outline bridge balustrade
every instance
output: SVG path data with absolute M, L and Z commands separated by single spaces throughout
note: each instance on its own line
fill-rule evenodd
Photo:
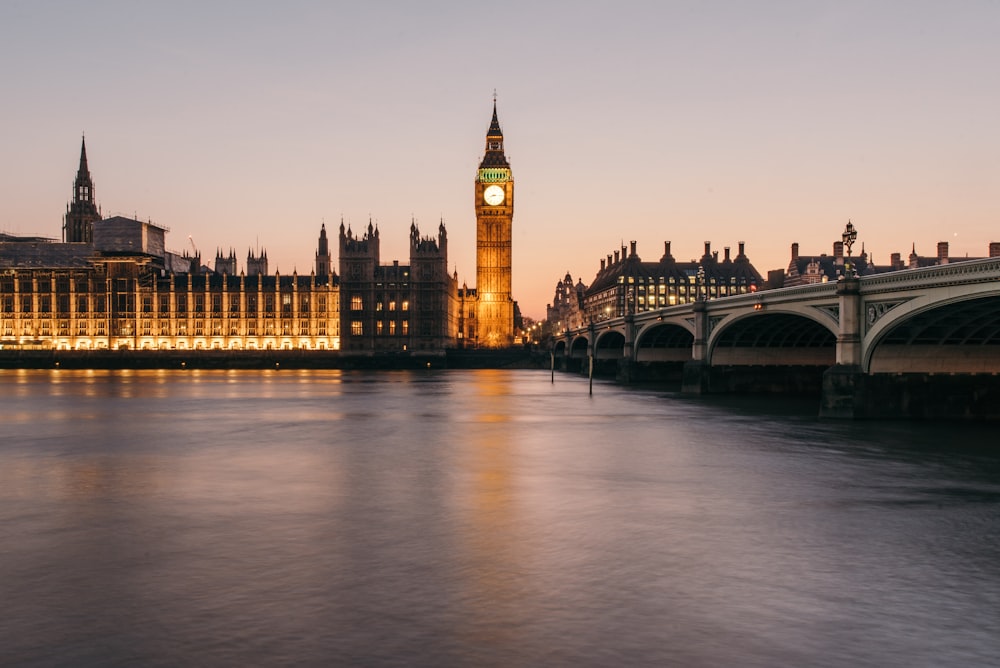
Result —
M 613 318 L 565 334 L 560 341 L 575 359 L 617 360 L 622 367 L 632 369 L 624 377 L 642 380 L 645 368 L 686 365 L 685 378 L 699 378 L 686 389 L 693 391 L 730 391 L 738 387 L 753 387 L 752 373 L 764 378 L 762 388 L 773 390 L 802 388 L 806 373 L 819 377 L 851 378 L 846 392 L 854 392 L 866 377 L 884 384 L 886 376 L 919 375 L 927 382 L 936 374 L 974 376 L 972 384 L 983 389 L 1000 375 L 1000 257 L 721 298 Z M 826 380 L 819 391 L 851 404 L 851 416 L 872 412 L 873 398 L 844 397 L 844 389 L 829 388 Z M 776 371 L 783 369 L 790 382 L 784 382 Z M 1000 399 L 995 412 L 1000 419 Z

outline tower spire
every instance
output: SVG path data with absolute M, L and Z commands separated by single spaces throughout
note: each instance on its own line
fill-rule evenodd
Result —
M 81 142 L 80 162 L 74 186 L 74 202 L 80 203 L 93 201 L 93 182 L 89 170 L 86 151 L 85 136 L 83 136 Z
M 82 135 L 81 148 L 80 163 L 77 176 L 78 180 L 82 178 L 90 179 L 89 171 L 86 152 L 85 135 Z
M 498 138 L 502 141 L 503 135 L 498 119 L 496 94 L 494 91 L 493 112 L 490 127 L 487 134 L 487 138 Z
M 77 174 L 74 183 L 72 199 L 64 221 L 64 240 L 68 242 L 91 242 L 93 238 L 93 225 L 95 221 L 100 220 L 100 215 L 95 202 L 93 184 L 88 165 L 85 140 L 85 135 L 81 141 L 80 161 Z
M 492 167 L 496 167 L 509 168 L 509 164 L 504 153 L 503 142 L 503 134 L 498 119 L 496 99 L 496 95 L 494 92 L 494 102 L 491 123 L 487 132 L 486 141 L 486 150 L 479 168 Z

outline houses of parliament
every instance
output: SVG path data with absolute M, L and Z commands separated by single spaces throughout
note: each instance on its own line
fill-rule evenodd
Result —
M 217 252 L 213 267 L 203 265 L 199 252 L 177 254 L 166 250 L 166 227 L 121 216 L 103 218 L 97 205 L 84 140 L 81 144 L 80 160 L 62 230 L 62 241 L 0 233 L 0 348 L 75 350 L 112 349 L 165 350 L 265 350 L 270 349 L 335 350 L 358 354 L 433 352 L 456 347 L 501 348 L 513 345 L 516 307 L 511 292 L 512 227 L 514 184 L 494 103 L 483 156 L 474 183 L 477 242 L 476 288 L 460 285 L 458 275 L 447 273 L 448 236 L 442 220 L 433 236 L 425 236 L 411 220 L 408 263 L 382 263 L 379 251 L 380 230 L 370 223 L 358 233 L 341 223 L 338 232 L 338 269 L 334 266 L 325 224 L 319 231 L 314 268 L 308 275 L 269 273 L 266 251 L 248 253 L 244 270 L 239 270 L 235 251 Z

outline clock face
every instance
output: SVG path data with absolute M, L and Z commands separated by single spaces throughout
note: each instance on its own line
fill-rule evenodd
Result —
M 489 205 L 494 206 L 501 204 L 504 200 L 505 194 L 503 188 L 497 185 L 491 185 L 485 189 L 483 197 L 485 202 Z

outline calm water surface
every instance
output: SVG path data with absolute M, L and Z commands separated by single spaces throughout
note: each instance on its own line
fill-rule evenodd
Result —
M 584 378 L 529 371 L 354 373 L 332 371 L 174 372 L 1 371 L 0 396 L 0 664 L 16 666 L 345 665 L 380 666 L 1000 666 L 1000 443 L 994 426 L 819 422 L 815 402 L 700 400 L 597 383 L 591 398 Z

